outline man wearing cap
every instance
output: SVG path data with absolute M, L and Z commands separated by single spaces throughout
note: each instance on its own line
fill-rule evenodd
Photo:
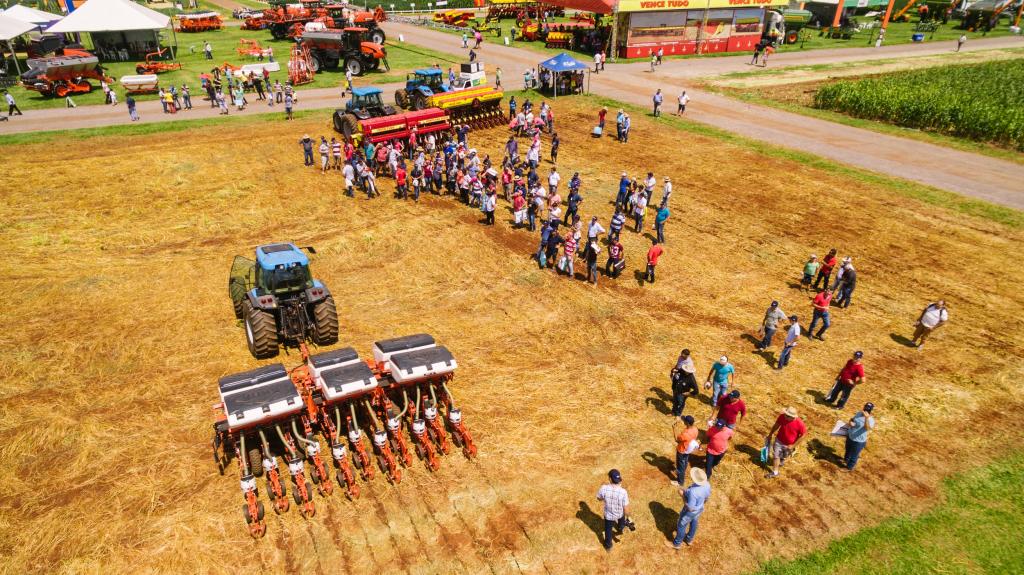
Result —
M 666 202 L 663 201 L 656 213 L 654 229 L 655 229 L 659 243 L 665 243 L 664 231 L 665 223 L 670 215 L 670 211 Z
M 838 375 L 834 385 L 825 399 L 826 404 L 831 404 L 838 399 L 835 408 L 842 409 L 845 405 L 854 387 L 864 382 L 865 378 L 864 367 L 862 363 L 863 352 L 857 350 L 851 359 L 847 361 L 845 365 L 841 370 Z
M 727 356 L 723 355 L 710 369 L 705 386 L 706 389 L 713 389 L 712 400 L 712 405 L 717 405 L 720 398 L 734 381 L 734 368 L 729 362 Z
M 698 431 L 693 417 L 688 415 L 687 416 L 679 417 L 673 421 L 672 430 L 673 436 L 676 442 L 676 479 L 673 484 L 678 485 L 685 481 L 685 475 L 689 460 L 689 455 L 699 448 Z
M 788 363 L 793 349 L 798 343 L 799 337 L 801 333 L 801 327 L 798 321 L 798 316 L 792 315 L 789 317 L 790 323 L 784 342 L 784 346 L 778 357 L 776 369 L 781 371 Z
M 772 301 L 769 307 L 765 312 L 759 332 L 764 335 L 756 350 L 763 351 L 770 347 L 774 336 L 778 327 L 778 322 L 787 318 L 786 313 L 780 309 L 778 301 Z
M 672 542 L 665 541 L 666 545 L 676 550 L 680 549 L 682 544 L 691 545 L 698 528 L 698 519 L 704 509 L 705 504 L 711 493 L 711 489 L 705 471 L 695 468 L 690 470 L 690 477 L 693 482 L 690 486 L 684 489 L 680 487 L 678 491 L 684 500 L 684 505 L 680 513 L 677 525 L 676 534 Z
M 833 294 L 831 290 L 825 289 L 814 297 L 812 304 L 813 310 L 812 321 L 807 332 L 807 337 L 811 338 L 815 326 L 820 319 L 822 326 L 815 336 L 820 340 L 824 340 L 823 336 L 825 332 L 830 326 L 830 315 L 829 308 Z
M 857 413 L 848 423 L 844 457 L 845 471 L 853 471 L 866 444 L 868 436 L 875 426 L 875 420 L 873 416 L 874 404 L 869 402 L 864 405 L 863 410 Z
M 618 192 L 616 198 L 616 206 L 626 206 L 629 195 L 631 182 L 627 172 L 623 171 L 620 179 Z
M 673 189 L 671 180 L 669 176 L 664 176 L 663 196 L 661 202 L 662 205 L 667 206 L 670 198 L 672 194 L 672 189 Z
M 768 479 L 779 476 L 779 468 L 783 465 L 785 460 L 793 454 L 806 433 L 806 427 L 804 423 L 798 416 L 796 408 L 788 407 L 778 417 L 766 439 L 766 445 L 770 445 L 773 463 L 773 470 L 767 474 Z
M 673 401 L 672 411 L 672 415 L 677 417 L 681 416 L 688 395 L 696 397 L 700 394 L 695 379 L 695 365 L 688 349 L 683 349 L 681 352 L 676 364 L 671 373 Z
M 718 401 L 712 409 L 712 417 L 716 425 L 727 427 L 731 429 L 735 429 L 737 423 L 742 421 L 746 414 L 746 409 L 745 404 L 740 398 L 740 391 L 734 389 L 729 393 L 720 397 Z
M 851 263 L 846 263 L 843 268 L 842 275 L 842 281 L 839 288 L 838 295 L 836 299 L 836 305 L 841 308 L 847 308 L 852 300 L 852 294 L 856 286 L 856 271 Z
M 604 546 L 606 550 L 611 550 L 613 543 L 613 526 L 621 535 L 628 522 L 628 512 L 629 500 L 627 491 L 621 486 L 622 478 L 618 469 L 612 469 L 608 474 L 610 483 L 602 485 L 597 494 L 597 499 L 604 503 Z
M 938 300 L 938 301 L 928 304 L 919 317 L 915 324 L 916 328 L 912 339 L 912 343 L 917 345 L 918 350 L 922 349 L 923 345 L 930 334 L 948 321 L 948 313 L 945 300 Z
M 304 164 L 307 166 L 314 166 L 313 147 L 314 143 L 308 134 L 305 134 L 299 143 L 302 147 L 304 155 Z
M 705 464 L 705 471 L 706 475 L 710 480 L 714 468 L 720 463 L 729 447 L 729 442 L 734 433 L 733 429 L 723 424 L 723 420 L 719 419 L 706 431 L 707 441 Z

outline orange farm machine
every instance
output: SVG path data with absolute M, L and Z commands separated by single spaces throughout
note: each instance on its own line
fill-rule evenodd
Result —
M 185 13 L 175 16 L 178 20 L 177 31 L 189 33 L 192 32 L 202 32 L 222 29 L 223 24 L 220 15 L 215 12 L 201 12 L 197 13 Z
M 447 11 L 435 12 L 433 16 L 433 21 L 439 23 L 451 26 L 462 27 L 468 27 L 470 23 L 475 21 L 475 13 L 471 10 L 445 10 Z
M 169 62 L 160 60 L 169 49 L 165 48 L 154 52 L 146 54 L 144 62 L 140 62 L 135 65 L 136 73 L 140 75 L 151 74 L 156 74 L 168 71 L 181 69 L 182 65 L 178 62 Z
M 358 26 L 368 29 L 370 40 L 381 45 L 387 39 L 384 32 L 378 24 L 384 18 L 383 11 L 378 12 L 351 10 L 347 5 L 323 5 L 316 3 L 304 3 L 302 8 L 283 6 L 264 11 L 260 24 L 269 29 L 275 39 L 293 38 L 302 35 L 307 23 L 315 22 L 322 23 L 324 28 L 341 28 L 349 26 Z
M 240 56 L 247 56 L 253 58 L 261 58 L 269 55 L 268 49 L 262 47 L 258 40 L 253 39 L 241 38 L 239 41 L 239 46 L 235 49 Z
M 358 27 L 351 27 L 342 29 L 329 29 L 317 31 L 307 31 L 302 33 L 300 43 L 309 50 L 310 62 L 315 73 L 325 69 L 341 67 L 356 76 L 362 75 L 366 71 L 376 70 L 382 65 L 388 70 L 386 49 L 380 44 L 363 39 L 371 37 L 369 29 Z
M 304 84 L 312 82 L 315 74 L 314 64 L 310 51 L 306 45 L 300 43 L 292 44 L 290 57 L 287 65 L 289 80 L 293 86 Z
M 352 347 L 311 354 L 304 344 L 300 347 L 303 363 L 289 370 L 279 363 L 219 379 L 220 402 L 214 406 L 218 414 L 212 442 L 215 460 L 223 474 L 231 459 L 237 460 L 244 503 L 241 508 L 251 536 L 260 538 L 266 533 L 265 508 L 259 494 L 263 489 L 276 514 L 289 511 L 289 493 L 305 518 L 315 515 L 314 491 L 325 497 L 332 493 L 335 480 L 351 500 L 360 495 L 360 480 L 369 481 L 380 471 L 393 485 L 401 482 L 403 469 L 412 466 L 417 458 L 431 471 L 438 469 L 442 455 L 459 448 L 468 459 L 476 456 L 477 448 L 451 392 L 451 383 L 457 364 L 451 353 L 426 333 L 375 342 L 372 360 L 363 361 Z
M 92 79 L 112 83 L 114 79 L 105 75 L 97 57 L 86 51 L 75 49 L 64 49 L 62 56 L 27 60 L 28 70 L 21 75 L 21 81 L 26 89 L 36 91 L 47 97 L 63 97 L 69 94 L 90 92 L 93 87 L 88 80 Z

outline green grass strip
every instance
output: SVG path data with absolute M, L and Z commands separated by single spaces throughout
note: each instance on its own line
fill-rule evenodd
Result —
M 824 549 L 793 560 L 769 560 L 756 571 L 756 575 L 819 575 L 837 573 L 848 575 L 886 574 L 901 575 L 941 574 L 997 574 L 1024 573 L 1024 548 L 1021 544 L 1024 522 L 1024 453 L 1016 453 L 1010 457 L 950 478 L 943 485 L 945 502 L 918 517 L 900 516 L 832 542 Z

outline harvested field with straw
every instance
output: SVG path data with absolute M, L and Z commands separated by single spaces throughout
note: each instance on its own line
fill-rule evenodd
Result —
M 0 192 L 1 247 L 9 254 L 0 285 L 6 297 L 0 353 L 0 572 L 41 572 L 594 573 L 742 572 L 769 558 L 794 556 L 895 514 L 919 512 L 933 504 L 942 476 L 995 459 L 1021 439 L 1024 339 L 1022 229 L 928 205 L 893 188 L 776 157 L 637 116 L 629 145 L 589 138 L 594 103 L 558 100 L 563 182 L 578 170 L 584 180 L 582 214 L 608 218 L 620 171 L 672 176 L 676 187 L 657 284 L 640 286 L 633 274 L 641 268 L 649 239 L 624 231 L 627 270 L 617 281 L 603 277 L 596 288 L 542 271 L 530 259 L 537 237 L 511 227 L 506 203 L 494 227 L 479 225 L 480 213 L 448 198 L 426 197 L 418 204 L 391 199 L 388 180 L 382 199 L 344 198 L 340 176 L 302 167 L 299 137 L 327 133 L 327 115 L 268 125 L 207 126 L 191 131 L 5 147 L 10 182 Z M 461 365 L 452 387 L 481 451 L 476 461 L 449 454 L 434 474 L 417 461 L 396 487 L 377 476 L 355 502 L 316 496 L 317 516 L 269 515 L 267 536 L 254 542 L 244 529 L 236 468 L 219 475 L 210 451 L 217 377 L 255 367 L 225 290 L 232 256 L 279 239 L 318 247 L 312 269 L 334 292 L 342 322 L 341 345 L 353 345 L 365 358 L 377 339 L 427 331 L 451 349 Z M 714 475 L 714 490 L 693 548 L 675 554 L 663 546 L 681 504 L 666 476 L 672 454 L 667 375 L 681 347 L 693 349 L 700 377 L 720 354 L 729 354 L 750 412 Z M 801 342 L 785 372 L 773 372 L 764 356 L 752 352 L 751 338 L 769 301 L 809 319 L 810 299 L 796 287 L 803 260 L 832 246 L 853 257 L 861 278 L 851 308 L 835 311 L 827 342 Z M 755 461 L 762 441 L 778 411 L 796 405 L 809 425 L 810 439 L 777 480 L 765 480 Z M 601 506 L 593 497 L 610 467 L 622 469 L 638 528 L 606 555 L 598 540 Z M 855 474 L 840 474 L 833 460 L 841 442 L 827 436 L 834 422 L 867 400 L 876 402 L 879 425 Z M 868 377 L 841 415 L 817 402 L 847 357 L 863 349 Z M 939 296 L 949 301 L 951 320 L 921 352 L 904 345 L 920 308 Z M 507 132 L 498 129 L 470 134 L 473 146 L 498 158 Z M 691 400 L 686 411 L 706 421 L 709 407 Z

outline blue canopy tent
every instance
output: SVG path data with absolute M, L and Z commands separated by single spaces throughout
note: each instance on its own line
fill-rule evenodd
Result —
M 590 69 L 588 65 L 578 61 L 568 54 L 564 52 L 540 63 L 538 67 L 549 72 L 551 76 L 550 86 L 556 98 L 559 91 L 565 94 L 584 92 L 583 77 L 586 73 L 586 93 L 589 93 L 589 77 Z M 542 88 L 544 84 L 542 71 Z

